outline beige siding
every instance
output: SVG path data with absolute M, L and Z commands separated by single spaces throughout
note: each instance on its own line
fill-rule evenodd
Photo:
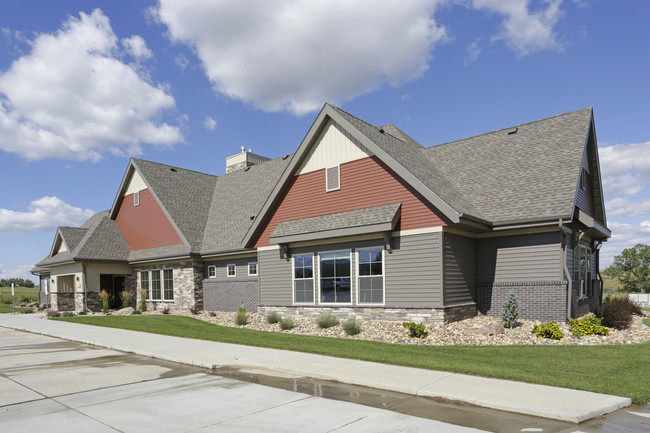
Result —
M 562 280 L 562 259 L 561 236 L 559 231 L 554 232 L 514 236 L 509 236 L 481 239 L 477 240 L 477 282 L 515 282 L 538 281 L 557 281 Z
M 448 233 L 444 233 L 444 277 L 443 281 L 444 291 L 444 300 L 445 306 L 449 306 L 473 302 L 475 297 L 476 255 L 476 245 L 474 239 L 453 234 Z
M 292 268 L 291 261 L 286 259 L 280 249 L 272 250 L 259 250 L 259 264 L 261 272 L 259 278 L 259 288 L 260 294 L 259 299 L 260 305 L 265 306 L 271 305 L 276 306 L 287 306 L 291 305 L 293 300 L 292 287 Z
M 100 292 L 100 274 L 121 275 L 131 275 L 133 272 L 132 267 L 128 265 L 95 264 L 88 264 L 86 267 L 86 291 L 91 292 Z

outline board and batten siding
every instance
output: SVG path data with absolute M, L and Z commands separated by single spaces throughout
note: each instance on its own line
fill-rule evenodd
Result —
M 269 237 L 280 222 L 341 212 L 394 203 L 401 203 L 401 218 L 398 229 L 405 230 L 449 225 L 444 215 L 381 161 L 377 157 L 373 156 L 340 165 L 340 190 L 326 192 L 325 168 L 293 177 L 286 192 L 266 223 L 254 245 L 258 247 L 271 245 Z
M 593 189 L 591 175 L 587 171 L 582 170 L 581 176 L 586 176 L 586 189 L 582 189 L 580 182 L 577 189 L 576 200 L 576 206 L 592 217 L 595 215 L 594 210 L 593 193 Z
M 561 235 L 559 231 L 552 232 L 496 237 L 477 239 L 477 282 L 484 283 L 558 281 L 563 280 L 562 274 L 563 260 L 562 254 Z
M 442 266 L 441 239 L 441 232 L 402 236 L 395 236 L 393 240 L 393 252 L 384 251 L 385 289 L 385 308 L 433 308 L 442 306 L 441 275 Z M 293 302 L 292 271 L 292 261 L 286 259 L 281 249 L 259 250 L 260 270 L 260 306 L 291 306 Z M 357 278 L 356 251 L 365 248 L 382 246 L 382 240 L 355 241 L 332 244 L 291 248 L 291 255 L 306 254 L 314 254 L 314 274 L 316 305 L 318 305 L 318 288 L 319 268 L 316 255 L 330 251 L 351 250 L 351 284 L 353 307 L 356 303 Z
M 122 199 L 117 216 L 115 220 L 131 249 L 136 250 L 182 244 L 182 240 L 152 194 L 149 189 L 139 190 L 139 206 L 134 206 L 133 194 L 128 194 Z
M 443 233 L 444 267 L 443 281 L 444 291 L 444 306 L 450 306 L 470 303 L 475 301 L 476 274 L 476 243 L 475 239 L 454 234 L 448 233 Z

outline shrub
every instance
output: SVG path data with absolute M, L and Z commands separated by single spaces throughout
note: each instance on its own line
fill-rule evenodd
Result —
M 80 316 L 84 316 L 87 315 L 87 312 L 85 311 L 81 311 L 77 314 Z
M 200 313 L 201 312 L 201 308 L 196 304 L 194 306 L 190 307 L 189 311 L 194 315 L 196 315 Z
M 345 331 L 346 335 L 351 336 L 359 334 L 361 330 L 361 322 L 353 319 L 349 319 L 342 324 L 343 330 Z
M 619 330 L 626 329 L 631 325 L 633 318 L 632 316 L 636 314 L 642 316 L 643 313 L 639 305 L 632 301 L 626 296 L 622 297 L 615 297 L 602 304 L 602 306 L 597 308 L 595 312 L 596 316 L 602 318 L 602 325 Z
M 409 322 L 403 322 L 403 326 L 409 331 L 409 338 L 417 337 L 418 338 L 426 338 L 427 334 L 425 326 L 423 323 Z
M 10 304 L 13 302 L 9 299 L 4 297 L 5 296 L 0 296 L 0 304 Z
M 240 306 L 237 311 L 237 312 L 235 316 L 235 323 L 240 326 L 245 326 L 248 322 L 248 316 L 246 312 L 246 308 L 244 306 Z
M 166 306 L 161 310 L 162 314 L 167 315 L 169 315 L 171 312 L 171 310 L 169 306 Z
M 555 321 L 550 321 L 552 322 L 543 323 L 540 325 L 535 325 L 533 328 L 532 333 L 536 334 L 540 338 L 545 338 L 557 340 L 561 340 L 563 338 L 563 334 L 560 329 L 559 324 Z
M 140 315 L 142 314 L 140 310 L 133 310 L 131 313 L 131 315 Z
M 122 308 L 126 308 L 131 306 L 132 296 L 131 292 L 127 290 L 123 290 L 121 293 L 122 303 Z
M 18 301 L 18 302 L 28 304 L 34 301 L 31 297 L 27 296 L 21 296 Z
M 148 295 L 148 294 L 147 290 L 144 289 L 140 289 L 140 310 L 143 312 L 147 311 L 147 306 L 146 299 Z
M 506 301 L 503 306 L 501 314 L 501 318 L 504 328 L 513 328 L 516 324 L 517 319 L 519 314 L 519 306 L 518 301 L 514 293 L 510 292 L 507 297 Z
M 73 317 L 76 315 L 72 312 L 66 312 L 62 314 L 62 317 Z
M 216 317 L 216 313 L 212 311 L 211 311 L 208 313 L 210 317 Z
M 56 318 L 61 317 L 61 314 L 57 311 L 50 311 L 48 315 L 49 318 Z
M 295 323 L 293 318 L 291 317 L 284 317 L 279 320 L 279 325 L 282 330 L 289 330 L 294 328 L 295 327 Z
M 104 313 L 108 313 L 109 307 L 109 293 L 105 290 L 101 290 L 99 294 L 100 297 L 102 302 L 102 312 Z
M 325 314 L 327 315 L 322 315 L 318 318 L 317 323 L 318 327 L 322 329 L 326 329 L 337 325 L 340 323 L 338 317 L 332 314 Z
M 269 312 L 266 316 L 266 319 L 267 323 L 271 324 L 275 324 L 279 322 L 281 319 L 281 315 L 276 311 L 271 311 L 273 312 Z
M 577 336 L 594 335 L 609 335 L 609 329 L 605 327 L 601 324 L 602 319 L 594 316 L 589 315 L 579 319 L 574 319 L 569 321 L 569 325 L 571 328 L 572 334 Z

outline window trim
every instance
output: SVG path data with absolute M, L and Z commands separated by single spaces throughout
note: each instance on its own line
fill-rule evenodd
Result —
M 258 268 L 258 262 L 248 262 L 248 276 L 258 276 L 259 273 Z M 255 273 L 251 273 L 251 265 L 255 265 Z
M 215 265 L 208 265 L 207 270 L 207 277 L 210 278 L 216 278 L 217 276 L 217 266 Z M 211 269 L 214 270 L 214 275 L 210 275 L 210 271 Z
M 139 206 L 140 202 L 140 196 L 139 191 L 135 191 L 133 195 L 134 201 L 134 207 Z
M 576 281 L 578 286 L 577 295 L 577 299 L 580 300 L 586 299 L 594 295 L 592 284 L 593 268 L 592 270 L 593 252 L 591 246 L 580 243 L 574 249 L 574 278 Z M 585 266 L 584 275 L 584 279 L 582 278 L 581 259 L 581 254 L 585 254 L 587 257 L 584 262 Z
M 337 165 L 325 168 L 326 193 L 327 192 L 336 191 L 341 189 L 340 174 L 340 164 Z M 328 188 L 329 182 L 329 170 L 333 168 L 337 168 L 337 187 L 333 188 Z
M 317 255 L 314 253 L 307 253 L 303 254 L 292 254 L 291 258 L 292 292 L 292 297 L 293 305 L 316 305 L 317 294 L 316 281 L 316 276 L 315 272 L 314 265 Z M 295 256 L 309 256 L 311 255 L 312 259 L 312 278 L 303 278 L 297 280 L 312 280 L 313 302 L 297 302 L 296 299 L 295 280 L 296 282 L 295 273 Z
M 354 305 L 354 301 L 355 297 L 354 292 L 353 282 L 355 282 L 354 273 L 354 269 L 352 249 L 350 247 L 349 249 L 327 250 L 320 252 L 316 253 L 318 264 L 318 305 L 329 306 L 349 306 Z M 347 252 L 349 256 L 350 260 L 350 292 L 350 302 L 320 302 L 321 288 L 321 259 L 320 261 L 321 254 L 334 253 L 338 252 Z
M 172 268 L 164 268 L 160 271 L 162 271 L 161 286 L 161 297 L 163 302 L 174 302 L 174 269 Z M 171 299 L 165 299 L 165 271 L 171 271 L 172 276 L 171 281 L 171 289 L 172 295 Z
M 363 306 L 385 306 L 386 298 L 386 287 L 385 258 L 386 260 L 385 248 L 378 246 L 376 247 L 368 247 L 358 248 L 355 250 L 356 270 L 356 305 Z M 366 278 L 366 276 L 361 276 L 359 269 L 360 264 L 359 255 L 359 251 L 370 250 L 375 249 L 381 249 L 382 255 L 382 303 L 367 303 L 360 302 L 360 287 L 359 278 Z
M 151 270 L 150 271 L 150 290 L 151 294 L 150 296 L 150 300 L 156 302 L 162 302 L 163 300 L 163 282 L 162 269 L 153 269 Z M 158 272 L 159 273 L 160 293 L 160 298 L 153 298 L 153 276 L 154 272 Z
M 228 278 L 235 277 L 236 277 L 236 264 L 227 264 L 226 269 L 226 275 Z M 232 265 L 233 273 L 231 276 L 230 272 L 230 268 Z
M 139 280 L 138 284 L 139 290 L 146 290 L 147 292 L 147 296 L 145 300 L 146 301 L 151 301 L 151 282 L 150 271 L 148 270 L 143 270 L 138 273 Z M 147 275 L 147 287 L 146 289 L 142 287 L 143 279 L 142 281 L 142 277 L 143 273 Z

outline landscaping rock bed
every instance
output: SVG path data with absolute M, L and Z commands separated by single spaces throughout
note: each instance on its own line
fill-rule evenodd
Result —
M 294 334 L 356 339 L 402 344 L 439 345 L 586 345 L 642 343 L 650 340 L 650 327 L 642 323 L 642 318 L 635 316 L 631 328 L 624 330 L 611 329 L 609 336 L 573 336 L 568 325 L 561 323 L 560 327 L 564 335 L 562 340 L 541 339 L 531 332 L 537 322 L 518 320 L 515 328 L 503 330 L 499 319 L 482 316 L 443 325 L 426 325 L 427 337 L 422 339 L 408 337 L 408 332 L 399 322 L 377 321 L 363 321 L 360 334 L 348 337 L 343 330 L 341 324 L 327 329 L 320 329 L 315 320 L 301 317 L 294 317 L 295 326 L 292 330 L 281 331 L 278 324 L 267 324 L 265 316 L 255 313 L 249 313 L 249 323 L 241 327 L 263 331 L 282 332 Z M 234 322 L 235 312 L 201 312 L 195 315 L 185 311 L 171 313 L 193 317 L 221 326 L 238 327 Z M 148 312 L 144 314 L 161 314 L 157 312 Z

